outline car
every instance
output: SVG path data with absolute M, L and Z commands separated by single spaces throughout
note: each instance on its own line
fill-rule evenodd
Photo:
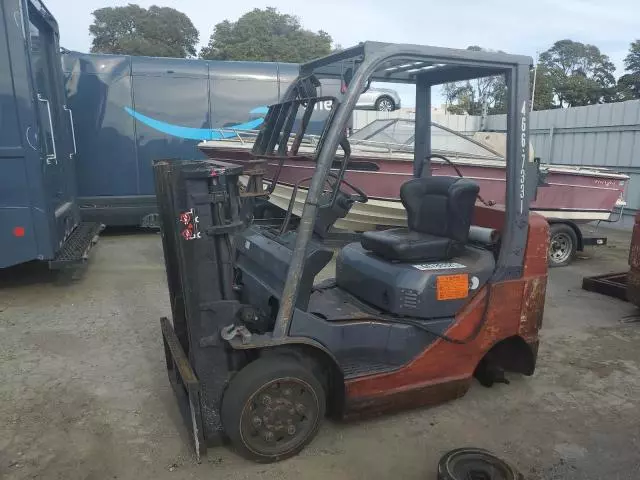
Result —
M 401 105 L 400 97 L 395 90 L 382 88 L 370 88 L 362 93 L 356 105 L 356 109 L 361 109 L 383 111 L 393 111 L 399 109 Z

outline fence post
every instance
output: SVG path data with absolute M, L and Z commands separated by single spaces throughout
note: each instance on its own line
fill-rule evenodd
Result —
M 553 163 L 551 161 L 553 149 L 553 144 L 554 132 L 555 128 L 552 125 L 549 129 L 549 143 L 548 147 L 547 160 L 545 163 L 549 164 Z

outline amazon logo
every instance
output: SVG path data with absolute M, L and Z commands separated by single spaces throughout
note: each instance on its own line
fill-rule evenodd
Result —
M 187 127 L 173 124 L 158 120 L 142 114 L 128 107 L 124 107 L 125 111 L 135 119 L 151 128 L 168 135 L 186 139 L 206 141 L 207 140 L 219 140 L 236 137 L 235 133 L 231 131 L 223 131 L 212 129 Z M 259 117 L 247 122 L 228 126 L 223 130 L 257 130 L 264 121 L 264 117 L 268 111 L 268 107 L 264 106 L 260 106 L 250 111 L 250 115 Z

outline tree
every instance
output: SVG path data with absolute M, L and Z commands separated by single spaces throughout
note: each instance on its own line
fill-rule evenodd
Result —
M 548 69 L 544 65 L 538 64 L 537 67 L 537 71 L 535 74 L 535 93 L 533 99 L 533 110 L 545 110 L 554 108 L 554 96 L 552 78 Z M 531 81 L 533 86 L 534 72 L 531 72 Z
M 454 114 L 461 114 L 476 115 L 506 113 L 506 86 L 503 76 L 493 76 L 465 81 L 446 84 L 443 87 L 448 112 Z M 468 46 L 466 50 L 479 51 L 484 51 L 480 46 Z
M 625 71 L 628 72 L 619 78 L 618 83 L 618 95 L 620 100 L 640 99 L 640 40 L 636 40 L 630 44 L 630 49 L 628 55 L 624 58 Z
M 121 7 L 107 7 L 96 10 L 92 13 L 94 17 L 94 22 L 89 28 L 90 33 L 93 38 L 91 52 L 96 53 L 126 54 L 135 55 L 183 58 L 196 55 L 196 48 L 199 38 L 199 34 L 189 18 L 184 14 L 172 8 L 152 6 L 147 9 L 142 8 L 134 4 Z
M 616 96 L 616 84 L 614 75 L 615 67 L 607 55 L 602 54 L 596 46 L 565 39 L 555 42 L 550 49 L 542 53 L 540 57 L 540 63 L 547 69 L 552 87 L 554 99 L 559 107 L 570 106 L 581 106 L 614 101 Z
M 200 52 L 200 57 L 206 59 L 261 61 L 277 61 L 299 63 L 329 54 L 332 50 L 332 39 L 326 32 L 320 31 L 316 33 L 303 29 L 297 17 L 280 13 L 274 7 L 268 7 L 263 10 L 257 8 L 241 16 L 236 22 L 224 21 L 216 25 L 208 43 Z

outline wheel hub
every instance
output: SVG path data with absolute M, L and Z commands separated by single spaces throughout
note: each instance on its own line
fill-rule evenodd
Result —
M 379 111 L 391 111 L 392 109 L 391 103 L 389 100 L 385 99 L 384 99 L 380 101 L 379 106 Z
M 552 238 L 550 242 L 550 254 L 552 258 L 555 262 L 562 262 L 568 258 L 571 253 L 571 246 L 572 242 L 568 235 L 564 233 L 556 233 Z
M 280 450 L 302 441 L 313 426 L 317 417 L 316 398 L 306 384 L 293 380 L 273 382 L 265 386 L 254 394 L 247 403 L 242 421 L 245 440 L 252 449 L 262 452 Z

